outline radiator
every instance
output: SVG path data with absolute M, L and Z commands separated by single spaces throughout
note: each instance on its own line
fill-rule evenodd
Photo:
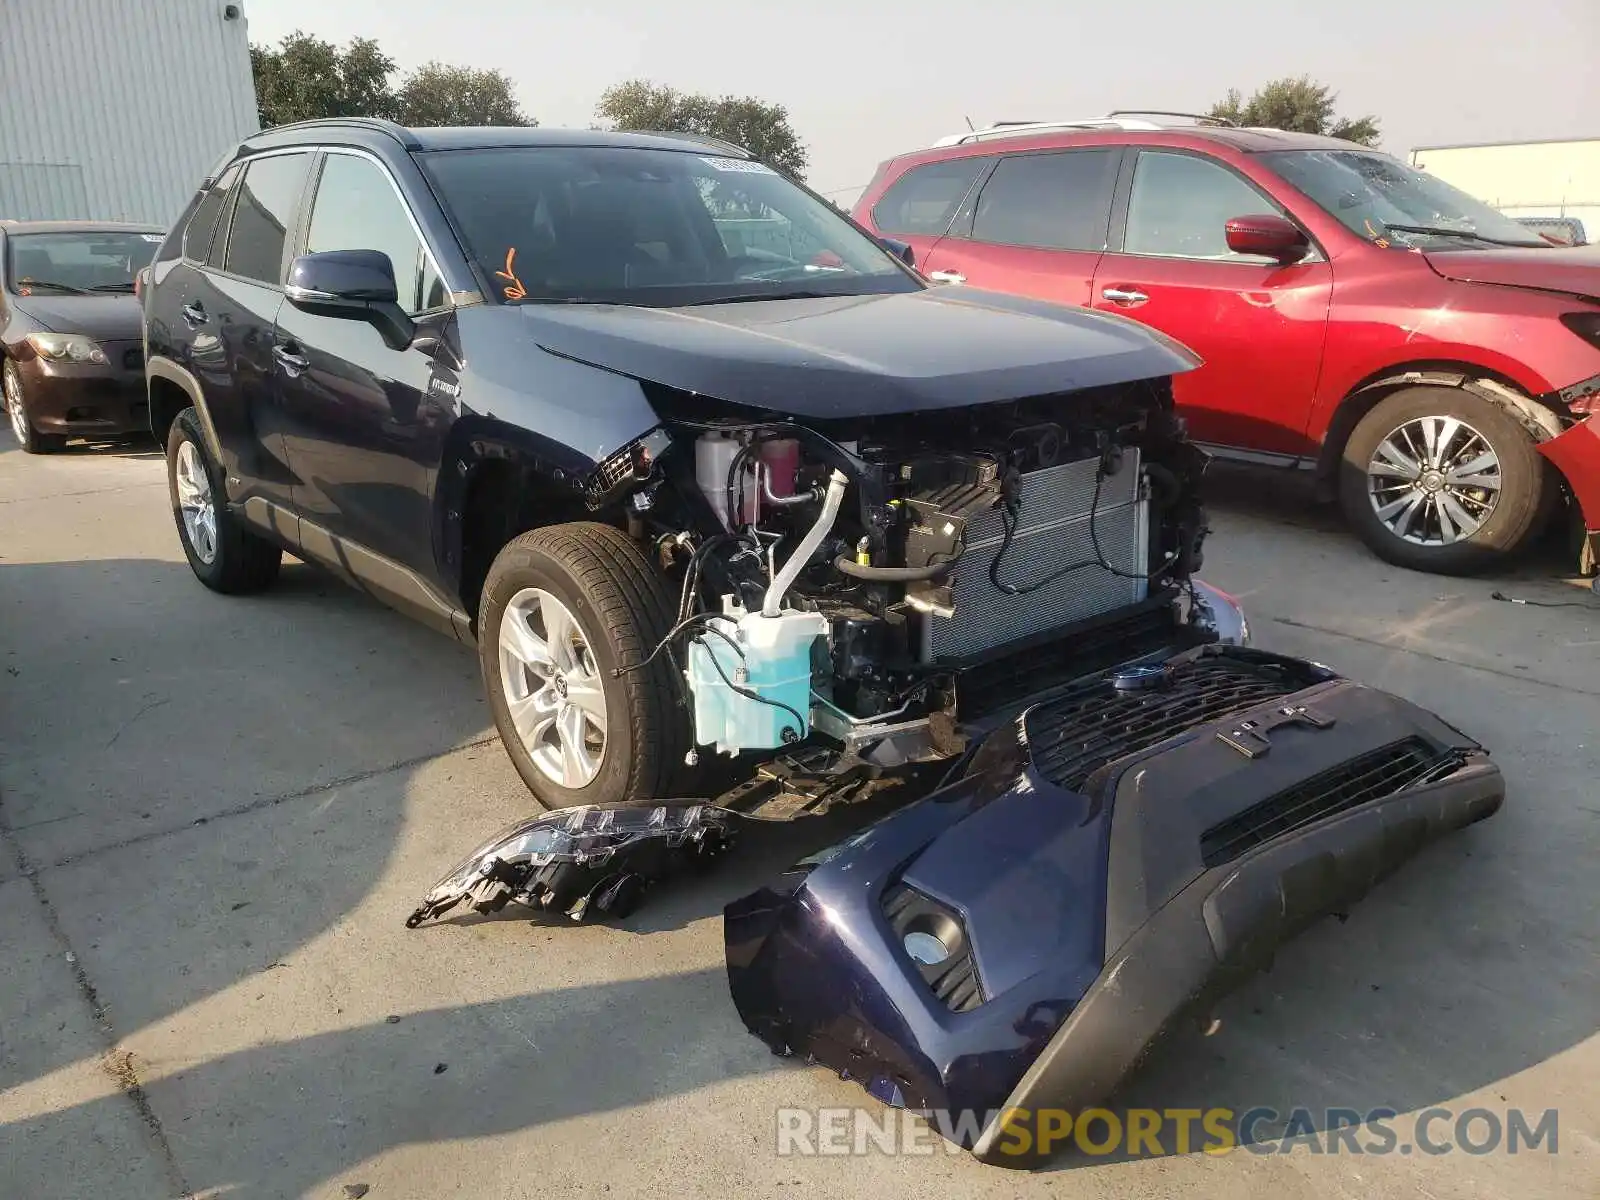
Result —
M 999 508 L 976 515 L 968 524 L 965 550 L 949 582 L 954 616 L 928 614 L 924 618 L 924 660 L 961 659 L 1139 602 L 1148 594 L 1146 580 L 1120 575 L 1097 564 L 1089 520 L 1099 462 L 1097 458 L 1067 463 L 1023 475 L 1019 523 L 998 573 L 1001 583 L 1024 588 L 1072 562 L 1090 562 L 1026 594 L 1010 596 L 994 588 L 989 571 L 1000 550 L 1004 532 Z M 1148 570 L 1148 501 L 1143 490 L 1138 450 L 1127 450 L 1118 471 L 1101 482 L 1094 531 L 1107 564 L 1135 576 Z

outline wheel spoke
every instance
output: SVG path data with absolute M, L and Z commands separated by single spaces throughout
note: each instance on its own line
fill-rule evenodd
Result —
M 567 698 L 571 704 L 592 719 L 603 734 L 607 715 L 604 694 L 598 680 L 587 680 L 570 674 L 567 678 Z
M 1423 503 L 1426 494 L 1419 492 L 1409 492 L 1398 499 L 1378 509 L 1377 514 L 1393 531 L 1402 536 L 1407 534 L 1418 510 Z
M 543 687 L 520 700 L 509 701 L 508 707 L 515 729 L 530 753 L 542 742 L 546 740 L 556 717 L 559 707 L 559 698 L 551 687 Z
M 1461 426 L 1461 422 L 1455 418 L 1445 417 L 1426 419 L 1425 426 L 1432 426 L 1432 435 L 1429 441 L 1430 458 L 1427 465 L 1435 469 L 1442 469 L 1448 459 L 1448 448 L 1454 441 Z
M 574 638 L 578 635 L 577 626 L 563 605 L 548 596 L 539 606 L 550 660 L 555 669 L 562 672 L 571 672 L 577 664 L 577 657 L 574 646 Z
M 1389 439 L 1380 444 L 1368 473 L 1401 478 L 1410 481 L 1416 481 L 1422 474 L 1422 468 L 1418 462 L 1409 456 Z
M 1481 525 L 1481 519 L 1467 512 L 1452 494 L 1448 492 L 1437 493 L 1436 500 L 1441 524 L 1447 543 L 1475 534 Z
M 561 710 L 556 721 L 561 751 L 563 784 L 571 789 L 584 786 L 592 780 L 596 772 L 596 763 L 585 742 L 588 721 L 583 711 L 574 705 L 568 705 Z
M 1483 487 L 1498 491 L 1501 486 L 1498 457 L 1491 451 L 1487 451 L 1467 462 L 1457 465 L 1446 473 L 1446 480 L 1452 484 L 1469 487 Z
M 532 630 L 524 612 L 519 609 L 509 609 L 502 620 L 499 639 L 501 648 L 519 662 L 542 674 L 549 674 L 552 665 L 551 649 L 548 643 Z

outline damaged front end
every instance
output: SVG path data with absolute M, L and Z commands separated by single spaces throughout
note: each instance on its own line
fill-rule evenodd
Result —
M 1163 1034 L 1268 962 L 1276 948 L 1320 916 L 1343 911 L 1435 837 L 1493 814 L 1503 801 L 1503 779 L 1482 748 L 1426 711 L 1302 661 L 1211 645 L 1150 668 L 1110 671 L 1032 707 L 984 741 L 958 780 L 831 850 L 812 856 L 768 887 L 726 906 L 725 931 L 730 990 L 745 1025 L 777 1054 L 803 1056 L 853 1078 L 884 1103 L 938 1114 L 937 1128 L 987 1162 L 1023 1168 L 1049 1149 L 1036 1135 L 1039 1113 L 1074 1114 L 1102 1102 Z

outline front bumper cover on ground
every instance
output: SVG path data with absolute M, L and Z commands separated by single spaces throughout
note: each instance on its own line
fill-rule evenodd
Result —
M 1501 776 L 1478 744 L 1417 707 L 1306 664 L 1249 651 L 1210 651 L 1170 668 L 1165 687 L 1121 695 L 1109 676 L 1037 707 L 982 746 L 963 778 L 726 907 L 725 928 L 730 989 L 744 1023 L 777 1053 L 807 1056 L 857 1080 L 885 1103 L 947 1114 L 940 1131 L 967 1130 L 963 1143 L 984 1161 L 1019 1167 L 1035 1163 L 1040 1142 L 1025 1131 L 1042 1111 L 1076 1113 L 1103 1101 L 1167 1030 L 1268 962 L 1274 950 L 1316 918 L 1344 910 L 1436 836 L 1494 813 L 1504 797 Z
M 1104 1101 L 1168 1030 L 1268 963 L 1277 948 L 1318 917 L 1343 911 L 1437 836 L 1494 814 L 1504 797 L 1502 776 L 1478 743 L 1411 703 L 1341 678 L 1323 666 L 1236 646 L 1209 644 L 1158 662 L 1110 670 L 1053 694 L 986 736 L 951 781 L 793 867 L 773 883 L 726 906 L 724 923 L 729 990 L 745 1025 L 775 1051 L 827 1064 L 888 1104 L 939 1113 L 938 1129 L 990 1163 L 1028 1167 L 1049 1149 L 1036 1131 Z M 580 919 L 626 916 L 654 882 L 705 867 L 729 849 L 749 813 L 687 799 L 645 807 L 582 807 L 551 812 L 502 830 L 440 881 L 406 922 L 410 927 L 459 909 L 492 914 L 511 902 Z

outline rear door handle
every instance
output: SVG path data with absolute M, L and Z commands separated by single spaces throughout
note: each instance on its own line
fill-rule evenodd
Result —
M 309 368 L 310 364 L 308 359 L 283 345 L 278 345 L 273 348 L 273 356 L 283 367 L 287 375 L 292 378 L 297 376 Z
M 198 326 L 207 323 L 209 318 L 203 306 L 197 302 L 183 305 L 182 314 L 185 321 L 192 326 Z
M 1131 306 L 1139 305 L 1148 301 L 1149 297 L 1141 291 L 1135 289 L 1118 287 L 1108 287 L 1102 290 L 1103 298 L 1114 303 Z
M 965 282 L 965 276 L 957 271 L 949 270 L 936 270 L 929 273 L 928 278 L 935 282 L 943 283 L 960 284 Z

